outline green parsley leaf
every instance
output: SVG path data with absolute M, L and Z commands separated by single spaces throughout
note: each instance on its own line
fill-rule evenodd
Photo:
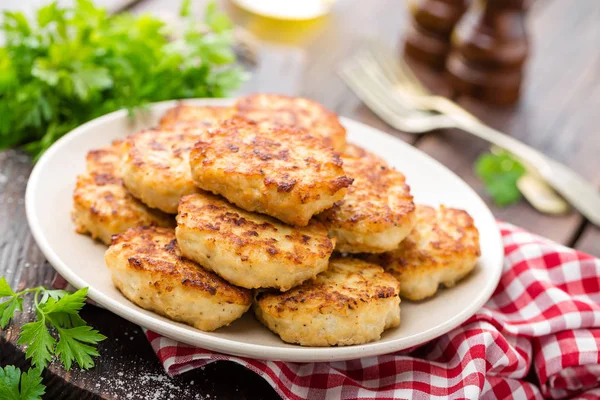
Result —
M 499 207 L 504 207 L 516 203 L 521 199 L 521 195 L 517 185 L 518 180 L 526 171 L 522 165 L 508 153 L 503 152 L 499 154 L 484 153 L 476 160 L 474 168 L 475 173 L 484 183 L 485 189 Z
M 93 357 L 100 355 L 96 348 L 97 344 L 107 338 L 89 325 L 80 317 L 79 312 L 84 305 L 87 297 L 88 289 L 84 288 L 72 293 L 62 290 L 49 290 L 43 287 L 28 289 L 15 293 L 4 277 L 0 277 L 0 297 L 10 296 L 10 299 L 0 304 L 0 325 L 5 328 L 17 309 L 22 311 L 23 295 L 30 293 L 35 293 L 34 300 L 38 320 L 23 325 L 18 339 L 17 344 L 26 346 L 26 356 L 32 360 L 32 364 L 38 368 L 46 367 L 52 356 L 56 355 L 68 371 L 75 361 L 81 368 L 88 369 L 94 366 Z M 35 398 L 40 395 L 35 383 L 39 381 L 33 374 L 21 377 L 26 386 L 32 388 L 30 392 L 22 390 L 21 398 Z M 53 332 L 58 335 L 58 344 L 53 336 Z M 2 390 L 0 390 L 0 400 L 4 399 Z
M 112 16 L 88 0 L 76 0 L 73 6 L 64 7 L 55 1 L 39 9 L 34 18 L 29 19 L 21 12 L 3 12 L 0 27 L 0 36 L 4 35 L 5 43 L 0 46 L 0 149 L 16 146 L 21 146 L 37 158 L 66 132 L 94 118 L 119 109 L 127 109 L 131 115 L 147 103 L 171 99 L 197 97 L 223 97 L 239 86 L 245 76 L 235 65 L 235 55 L 233 51 L 233 26 L 225 14 L 219 11 L 213 2 L 206 7 L 204 24 L 199 24 L 193 19 L 190 0 L 183 0 L 181 15 L 189 19 L 185 33 L 182 38 L 171 39 L 163 21 L 148 15 L 135 16 L 127 13 Z
M 20 369 L 13 366 L 7 366 L 4 368 L 0 368 L 0 393 L 3 397 L 3 399 L 12 400 L 12 399 L 19 400 L 20 398 L 19 384 L 21 373 Z
M 181 3 L 180 11 L 179 13 L 181 17 L 187 17 L 191 15 L 191 0 L 183 0 Z
M 14 317 L 16 310 L 22 311 L 22 305 L 23 299 L 15 296 L 9 300 L 3 303 L 0 303 L 0 327 L 5 328 L 8 324 L 10 320 Z
M 40 369 L 36 368 L 32 368 L 25 372 L 21 376 L 21 400 L 34 400 L 41 399 L 41 396 L 45 394 L 45 387 L 42 383 L 42 378 Z
M 10 286 L 4 277 L 0 277 L 0 298 L 10 296 L 15 296 L 15 293 Z
M 45 392 L 45 387 L 42 383 L 41 371 L 36 368 L 29 369 L 29 371 L 21 373 L 20 369 L 13 366 L 7 366 L 4 368 L 0 368 L 0 400 L 39 400 Z
M 233 28 L 233 24 L 227 16 L 227 15 L 223 13 L 218 11 L 217 6 L 214 2 L 210 2 L 207 6 L 205 12 L 205 20 L 210 29 L 217 33 L 222 33 L 227 31 Z
M 42 309 L 45 314 L 60 313 L 73 314 L 77 314 L 85 304 L 88 288 L 84 288 L 73 293 L 64 295 L 57 300 L 51 297 L 46 303 L 41 306 Z
M 97 356 L 99 355 L 95 347 L 88 344 L 95 345 L 106 338 L 97 331 L 88 326 L 80 326 L 67 329 L 57 328 L 60 338 L 56 348 L 56 353 L 65 366 L 66 370 L 70 369 L 73 361 L 76 361 L 79 366 L 84 369 L 88 369 L 94 366 L 94 362 L 91 356 Z
M 45 368 L 50 360 L 54 350 L 56 341 L 49 332 L 43 319 L 39 321 L 28 323 L 22 326 L 22 331 L 16 344 L 27 346 L 26 351 L 26 357 L 31 358 L 34 366 L 42 368 Z

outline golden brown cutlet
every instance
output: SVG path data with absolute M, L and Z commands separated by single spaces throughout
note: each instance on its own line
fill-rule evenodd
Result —
M 239 98 L 235 104 L 236 115 L 268 126 L 279 125 L 303 128 L 307 130 L 311 135 L 323 138 L 326 144 L 341 152 L 345 148 L 346 138 L 346 130 L 340 123 L 336 114 L 326 109 L 318 103 L 305 98 L 273 94 L 255 94 L 245 97 Z
M 208 106 L 200 106 L 190 105 L 183 103 L 179 103 L 178 105 L 170 109 L 164 114 L 159 123 L 159 127 L 163 129 L 183 129 L 188 128 L 197 129 L 204 128 L 208 129 L 218 122 L 232 117 L 234 113 L 234 109 L 230 107 Z
M 188 130 L 145 130 L 129 137 L 126 142 L 126 155 L 122 167 L 123 181 L 128 190 L 137 198 L 147 205 L 171 214 L 177 213 L 177 206 L 180 198 L 185 195 L 200 191 L 193 183 L 189 163 L 189 157 L 190 151 L 194 144 L 200 137 L 196 132 Z
M 257 318 L 286 342 L 309 346 L 357 345 L 379 339 L 384 330 L 400 325 L 400 314 L 399 283 L 379 266 L 353 258 L 332 258 L 328 269 L 314 278 L 284 293 L 261 291 L 257 292 L 253 307 Z
M 145 309 L 150 310 L 173 320 L 183 322 L 201 330 L 210 331 L 229 324 L 243 315 L 251 305 L 251 291 L 236 287 L 181 255 L 173 229 L 152 227 L 140 227 L 131 229 L 116 237 L 105 254 L 105 261 L 112 274 L 112 279 L 116 287 L 132 302 Z
M 121 233 L 132 227 L 147 225 L 155 225 L 169 227 L 173 227 L 175 223 L 174 218 L 157 210 L 149 208 L 131 195 L 124 186 L 121 177 L 120 168 L 125 149 L 122 141 L 115 141 L 113 144 L 104 148 L 90 151 L 87 156 L 87 172 L 78 176 L 73 196 L 73 204 L 72 217 L 78 233 L 88 234 L 108 245 L 110 244 L 112 235 Z
M 184 255 L 216 273 L 235 285 L 248 288 L 276 288 L 280 290 L 287 290 L 316 275 L 327 268 L 329 259 L 334 247 L 334 242 L 328 236 L 328 232 L 322 224 L 313 220 L 307 227 L 294 227 L 286 225 L 268 216 L 244 211 L 226 201 L 221 197 L 206 193 L 199 193 L 183 197 L 180 201 L 176 233 L 179 244 Z
M 423 205 L 417 205 L 417 219 L 415 227 L 409 236 L 401 243 L 397 249 L 380 255 L 367 257 L 368 259 L 381 265 L 399 281 L 401 286 L 401 296 L 411 300 L 421 300 L 434 295 L 441 284 L 447 287 L 452 287 L 475 267 L 480 253 L 479 234 L 470 215 L 462 210 L 441 206 L 437 209 Z
M 240 118 L 234 118 L 223 122 L 217 127 L 210 130 L 208 135 L 197 142 L 191 152 L 190 161 L 194 183 L 200 188 L 223 196 L 231 202 L 246 210 L 267 214 L 289 224 L 300 226 L 306 226 L 313 215 L 332 206 L 336 202 L 343 198 L 353 180 L 345 175 L 341 158 L 331 147 L 326 146 L 318 139 L 302 130 L 280 126 L 273 128 L 265 127 Z
M 325 224 L 333 237 L 337 238 L 336 250 L 349 253 L 377 253 L 395 249 L 414 227 L 416 219 L 413 199 L 403 174 L 392 168 L 382 159 L 356 145 L 348 144 L 342 157 L 346 174 L 355 180 L 348 190 L 346 196 L 332 207 L 319 214 L 316 218 Z

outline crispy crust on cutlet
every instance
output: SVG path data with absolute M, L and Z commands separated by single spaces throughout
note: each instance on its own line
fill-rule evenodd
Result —
M 105 172 L 118 176 L 120 171 L 120 164 L 122 163 L 125 153 L 125 140 L 115 140 L 108 146 L 102 148 L 89 151 L 86 156 L 86 167 L 87 171 L 93 171 L 99 173 Z
M 396 250 L 368 258 L 381 265 L 401 282 L 401 296 L 411 300 L 420 300 L 434 295 L 440 284 L 450 287 L 469 273 L 475 266 L 480 255 L 479 234 L 470 215 L 462 210 L 442 206 L 438 209 L 423 205 L 418 205 L 416 226 L 409 236 L 402 242 Z
M 317 218 L 325 224 L 333 236 L 337 238 L 336 250 L 351 253 L 371 252 L 375 253 L 393 250 L 413 229 L 416 219 L 413 197 L 402 173 L 392 168 L 382 159 L 355 145 L 347 144 L 346 152 L 342 157 L 346 174 L 355 180 L 348 190 L 346 196 L 331 208 L 320 213 Z
M 112 273 L 113 281 L 119 290 L 132 301 L 142 307 L 156 312 L 174 320 L 184 322 L 203 330 L 212 330 L 228 324 L 239 317 L 249 308 L 251 301 L 251 291 L 234 286 L 190 260 L 183 257 L 177 243 L 173 229 L 150 227 L 140 227 L 131 229 L 115 237 L 105 256 L 106 263 Z
M 154 225 L 172 227 L 176 224 L 173 218 L 157 210 L 151 209 L 129 194 L 123 184 L 120 173 L 120 166 L 124 152 L 123 141 L 115 141 L 112 145 L 104 148 L 90 151 L 87 156 L 87 172 L 78 176 L 73 196 L 73 204 L 72 217 L 78 233 L 88 234 L 108 245 L 110 244 L 112 235 L 121 233 L 132 227 L 147 225 Z
M 208 135 L 197 142 L 190 154 L 190 163 L 195 184 L 200 188 L 223 196 L 233 203 L 246 210 L 267 214 L 287 223 L 300 226 L 306 226 L 312 215 L 332 206 L 335 202 L 342 199 L 352 181 L 344 172 L 340 156 L 320 140 L 299 129 L 280 126 L 268 128 L 240 118 L 235 118 L 223 122 L 217 127 L 210 130 Z
M 218 122 L 229 118 L 233 116 L 234 110 L 230 107 L 208 106 L 200 106 L 190 105 L 183 103 L 178 103 L 177 106 L 170 109 L 164 114 L 159 123 L 159 126 L 164 129 L 209 128 Z
M 296 343 L 306 346 L 327 346 L 360 344 L 379 339 L 385 329 L 398 326 L 400 322 L 399 293 L 399 283 L 380 267 L 357 259 L 337 257 L 331 259 L 329 268 L 315 278 L 284 293 L 261 291 L 256 294 L 253 308 L 258 319 L 286 342 Z
M 324 226 L 315 220 L 305 227 L 294 227 L 288 226 L 270 217 L 241 210 L 220 197 L 204 192 L 183 197 L 180 202 L 176 234 L 183 254 L 218 274 L 233 284 L 248 288 L 273 287 L 282 290 L 286 290 L 316 275 L 326 269 L 335 242 L 330 239 Z
M 192 180 L 189 164 L 189 157 L 190 151 L 194 144 L 199 138 L 197 134 L 186 131 L 154 130 L 146 130 L 129 137 L 126 143 L 127 153 L 123 163 L 122 171 L 124 184 L 133 195 L 149 206 L 171 214 L 176 214 L 179 200 L 182 196 L 193 193 L 198 191 Z
M 346 130 L 340 123 L 336 114 L 328 110 L 318 103 L 305 98 L 273 94 L 254 94 L 237 100 L 234 107 L 238 116 L 263 124 L 270 125 L 274 124 L 304 128 L 312 135 L 323 138 L 326 144 L 333 147 L 338 151 L 343 151 L 346 141 Z

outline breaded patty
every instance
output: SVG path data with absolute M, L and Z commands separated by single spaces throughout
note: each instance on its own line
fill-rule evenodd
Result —
M 256 94 L 240 98 L 235 103 L 236 114 L 250 120 L 269 125 L 276 124 L 304 128 L 312 135 L 322 137 L 327 145 L 331 146 L 338 151 L 343 151 L 346 141 L 346 130 L 340 123 L 336 114 L 326 109 L 321 105 L 309 99 L 273 94 Z
M 197 264 L 183 257 L 178 247 L 173 229 L 150 227 L 132 228 L 117 236 L 105 254 L 105 261 L 112 274 L 113 284 L 132 302 L 145 309 L 150 310 L 173 320 L 183 322 L 201 330 L 210 331 L 229 324 L 243 315 L 248 309 L 251 303 L 251 292 L 230 284 L 213 273 L 205 270 Z
M 234 118 L 223 122 L 217 127 L 210 130 L 209 135 L 196 143 L 190 155 L 190 163 L 195 184 L 200 188 L 223 196 L 233 203 L 246 210 L 267 214 L 287 223 L 299 226 L 306 226 L 313 215 L 332 206 L 336 202 L 343 198 L 352 180 L 345 175 L 339 154 L 316 138 L 303 131 L 287 127 L 268 128 L 240 118 Z
M 78 176 L 76 186 L 73 195 L 74 206 L 72 212 L 72 217 L 78 233 L 88 234 L 110 246 L 112 235 L 121 233 L 132 227 L 147 225 L 155 225 L 169 227 L 173 227 L 175 223 L 174 218 L 157 210 L 151 209 L 132 196 L 125 188 L 121 179 L 120 168 L 124 153 L 123 141 L 115 141 L 112 145 L 101 149 L 90 151 L 87 156 L 87 172 Z
M 438 209 L 423 205 L 417 205 L 417 220 L 415 228 L 396 250 L 376 256 L 371 256 L 369 260 L 376 262 L 401 282 L 401 296 L 411 300 L 421 300 L 434 295 L 441 283 L 447 287 L 451 287 L 468 274 L 475 266 L 480 253 L 479 234 L 470 215 L 465 211 L 442 206 Z
M 230 107 L 206 106 L 201 106 L 187 105 L 184 103 L 180 103 L 176 106 L 168 110 L 161 119 L 159 124 L 161 128 L 178 128 L 178 129 L 190 127 L 195 128 L 210 128 L 217 122 L 230 118 L 233 114 L 234 110 Z
M 89 151 L 86 156 L 86 169 L 88 172 L 92 171 L 100 173 L 101 172 L 105 172 L 113 174 L 120 174 L 120 166 L 123 160 L 125 153 L 125 140 L 115 140 L 108 146 L 102 148 Z
M 146 130 L 129 137 L 127 141 L 127 153 L 123 163 L 122 171 L 124 184 L 133 195 L 149 206 L 173 214 L 177 213 L 177 206 L 180 198 L 185 195 L 197 192 L 198 188 L 193 184 L 189 163 L 189 153 L 195 142 L 199 139 L 199 135 L 188 130 L 177 131 L 163 130 L 165 131 Z
M 274 288 L 286 290 L 318 274 L 327 268 L 329 259 L 334 247 L 334 242 L 328 238 L 327 230 L 320 222 L 312 221 L 307 227 L 291 227 L 267 216 L 244 211 L 221 198 L 207 193 L 200 193 L 183 197 L 180 201 L 176 233 L 178 242 L 184 255 L 216 273 L 233 284 L 248 288 Z
M 329 269 L 311 280 L 284 293 L 270 292 L 257 292 L 253 307 L 258 319 L 271 330 L 280 336 L 283 341 L 308 346 L 339 346 L 361 344 L 379 339 L 384 330 L 400 325 L 400 312 L 399 283 L 379 266 L 361 260 L 350 258 L 335 258 L 330 261 Z
M 343 156 L 344 170 L 348 176 L 354 178 L 354 182 L 348 189 L 346 196 L 331 208 L 319 214 L 317 218 L 325 224 L 331 235 L 337 238 L 336 250 L 351 253 L 377 253 L 392 250 L 408 235 L 415 225 L 415 207 L 409 186 L 406 184 L 404 175 L 392 168 L 382 159 L 352 144 L 347 144 L 346 152 Z

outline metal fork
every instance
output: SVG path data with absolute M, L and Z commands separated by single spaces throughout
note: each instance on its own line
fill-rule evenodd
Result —
M 371 48 L 360 51 L 341 66 L 340 75 L 362 101 L 386 122 L 397 129 L 409 133 L 422 133 L 442 128 L 458 128 L 489 142 L 513 154 L 534 168 L 545 181 L 593 224 L 600 226 L 600 193 L 595 186 L 567 167 L 523 143 L 488 126 L 449 99 L 429 93 L 407 67 L 402 65 L 387 52 L 380 48 L 371 46 Z

